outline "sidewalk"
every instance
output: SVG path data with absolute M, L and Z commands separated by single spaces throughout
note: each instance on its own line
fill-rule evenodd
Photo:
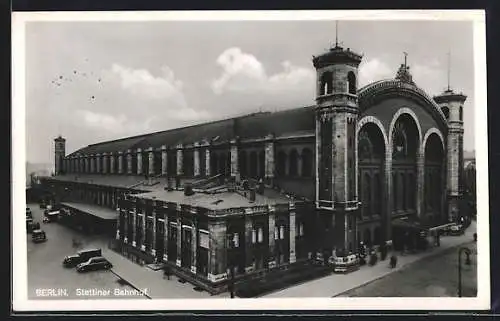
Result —
M 146 296 L 151 299 L 164 299 L 187 298 L 217 298 L 230 297 L 226 292 L 220 295 L 214 296 L 207 292 L 199 292 L 194 290 L 195 286 L 187 282 L 183 283 L 178 282 L 178 278 L 172 274 L 169 280 L 163 278 L 163 274 L 162 270 L 154 271 L 145 266 L 141 266 L 132 262 L 121 255 L 107 248 L 102 247 L 103 256 L 107 258 L 113 265 L 111 272 L 127 282 L 133 287 L 139 290 L 144 291 Z
M 357 271 L 346 275 L 338 274 L 332 274 L 316 280 L 290 287 L 261 297 L 266 298 L 280 298 L 303 297 L 333 297 L 338 296 L 347 291 L 361 286 L 376 280 L 401 269 L 424 258 L 439 254 L 453 247 L 473 241 L 473 235 L 476 231 L 476 223 L 474 220 L 463 236 L 447 236 L 441 238 L 441 246 L 432 248 L 425 252 L 414 254 L 407 254 L 402 256 L 398 253 L 398 260 L 397 267 L 392 270 L 389 266 L 389 258 L 384 261 L 380 261 L 374 266 L 363 266 Z

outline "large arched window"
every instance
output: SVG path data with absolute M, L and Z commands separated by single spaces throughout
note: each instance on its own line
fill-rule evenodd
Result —
M 397 203 L 398 195 L 398 184 L 397 177 L 395 173 L 393 173 L 392 176 L 393 189 L 392 193 L 393 209 L 395 211 L 399 210 L 398 209 L 398 201 Z
M 261 150 L 259 153 L 258 162 L 259 166 L 258 167 L 259 172 L 258 174 L 260 178 L 264 178 L 265 176 L 265 154 L 264 150 Z
M 356 94 L 356 77 L 354 73 L 355 72 L 350 71 L 348 74 L 348 92 L 351 94 Z
M 365 173 L 363 179 L 363 188 L 364 186 L 363 195 L 363 213 L 366 217 L 372 214 L 370 209 L 371 205 L 371 192 L 372 188 L 371 179 L 370 175 L 367 173 Z
M 402 191 L 402 209 L 406 210 L 407 208 L 407 203 L 408 197 L 407 193 L 408 189 L 407 186 L 407 182 L 406 177 L 404 173 L 401 173 L 400 175 Z
M 277 157 L 277 165 L 276 169 L 278 176 L 280 176 L 282 177 L 286 175 L 286 168 L 287 156 L 285 152 L 283 151 L 279 151 Z
M 219 169 L 219 159 L 217 154 L 216 153 L 212 153 L 210 160 L 211 166 L 211 173 L 215 175 L 220 174 Z
M 399 159 L 404 158 L 408 155 L 407 154 L 408 146 L 407 137 L 405 129 L 402 123 L 398 122 L 394 129 L 393 138 L 393 158 Z
M 256 178 L 258 174 L 257 171 L 258 161 L 257 156 L 257 152 L 253 151 L 250 153 L 249 162 L 249 173 L 250 177 L 255 178 Z
M 289 161 L 289 176 L 290 176 L 294 177 L 298 175 L 298 161 L 299 157 L 298 153 L 296 149 L 294 149 L 290 152 Z
M 382 191 L 383 189 L 381 184 L 380 175 L 379 173 L 376 173 L 374 177 L 374 208 L 375 214 L 380 215 L 382 214 L 381 203 L 382 205 Z
M 332 92 L 333 84 L 333 80 L 332 73 L 330 72 L 326 72 L 322 74 L 321 79 L 320 87 L 320 91 L 319 95 L 331 94 Z
M 408 206 L 410 209 L 414 209 L 415 207 L 415 200 L 416 194 L 415 196 L 416 186 L 416 182 L 414 178 L 414 175 L 410 173 L 408 177 Z
M 247 166 L 247 155 L 246 151 L 240 151 L 238 156 L 239 168 L 240 173 L 242 177 L 246 177 L 248 175 Z
M 306 177 L 310 177 L 313 175 L 312 174 L 313 155 L 311 150 L 307 148 L 304 148 L 302 152 L 302 176 Z

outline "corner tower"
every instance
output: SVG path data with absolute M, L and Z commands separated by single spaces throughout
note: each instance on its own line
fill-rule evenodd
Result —
M 321 55 L 313 57 L 313 63 L 317 73 L 316 116 L 316 205 L 320 226 L 326 226 L 323 242 L 327 252 L 330 248 L 354 250 L 356 242 L 356 217 L 358 212 L 357 183 L 356 127 L 358 116 L 358 104 L 357 89 L 358 69 L 362 56 L 348 49 L 344 49 L 337 44 Z
M 63 173 L 64 171 L 63 165 L 63 161 L 65 156 L 65 146 L 66 140 L 60 136 L 58 136 L 58 137 L 54 139 L 55 147 L 55 175 L 59 175 Z
M 448 127 L 447 132 L 447 153 L 446 157 L 447 161 L 446 167 L 447 191 L 447 211 L 448 221 L 456 221 L 460 215 L 460 200 L 463 194 L 463 140 L 464 133 L 463 120 L 463 105 L 467 97 L 461 93 L 455 93 L 448 85 L 448 89 L 441 94 L 434 97 L 434 101 L 438 104 L 447 120 Z

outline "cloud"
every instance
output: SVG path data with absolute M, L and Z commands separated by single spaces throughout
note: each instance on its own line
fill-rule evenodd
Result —
M 239 48 L 232 47 L 226 50 L 219 55 L 216 62 L 222 69 L 221 75 L 212 81 L 211 86 L 213 91 L 218 95 L 231 92 L 242 93 L 282 94 L 286 92 L 294 96 L 302 95 L 308 97 L 314 94 L 315 72 L 312 68 L 306 68 L 294 65 L 288 61 L 282 62 L 282 71 L 272 75 L 268 75 L 262 63 L 254 56 L 244 52 Z
M 182 93 L 183 83 L 175 78 L 174 72 L 167 66 L 163 66 L 161 69 L 161 76 L 155 77 L 147 69 L 132 69 L 116 63 L 112 65 L 111 72 L 119 77 L 120 84 L 123 89 L 129 91 L 133 94 L 143 98 L 157 100 L 171 99 L 181 103 L 185 103 L 185 101 Z
M 390 68 L 388 64 L 381 60 L 377 58 L 372 58 L 365 61 L 360 65 L 358 73 L 359 77 L 358 85 L 360 88 L 370 83 L 383 79 L 392 78 L 395 76 L 396 72 L 393 68 Z

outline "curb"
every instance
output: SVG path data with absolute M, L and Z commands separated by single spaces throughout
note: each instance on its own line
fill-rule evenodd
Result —
M 412 262 L 409 262 L 405 264 L 394 270 L 390 270 L 386 273 L 378 277 L 364 283 L 342 292 L 335 295 L 331 296 L 332 298 L 341 296 L 342 295 L 353 290 L 355 290 L 367 285 L 368 285 L 389 275 L 400 271 L 407 267 L 424 259 L 428 258 L 432 258 L 442 254 L 444 254 L 465 244 L 473 243 L 473 241 L 465 241 L 463 242 L 458 244 L 454 246 L 448 248 L 441 251 L 430 254 L 429 255 L 418 259 Z
M 148 299 L 152 299 L 152 297 L 151 297 L 138 288 L 121 276 L 111 269 L 109 271 L 119 278 L 121 280 L 125 282 L 125 283 L 133 288 L 138 291 L 142 293 L 142 295 L 148 298 Z

